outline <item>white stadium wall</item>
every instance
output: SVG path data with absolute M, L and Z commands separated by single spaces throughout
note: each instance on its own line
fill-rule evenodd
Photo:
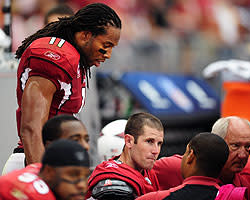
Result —
M 0 173 L 1 173 L 5 163 L 15 147 L 17 146 L 18 139 L 17 135 L 15 114 L 17 106 L 16 97 L 16 72 L 0 72 L 0 91 L 1 95 L 0 110 L 0 161 Z

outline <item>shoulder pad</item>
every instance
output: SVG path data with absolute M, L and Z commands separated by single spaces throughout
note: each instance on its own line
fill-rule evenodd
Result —
M 134 191 L 131 185 L 126 182 L 116 179 L 107 179 L 99 181 L 93 188 L 92 191 L 92 197 L 93 197 L 99 200 L 112 200 L 116 199 L 123 200 L 131 200 L 136 198 L 135 192 Z

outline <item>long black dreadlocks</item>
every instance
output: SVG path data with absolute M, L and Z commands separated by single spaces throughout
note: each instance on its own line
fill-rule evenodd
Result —
M 106 34 L 106 29 L 108 25 L 114 26 L 115 27 L 121 29 L 121 21 L 119 17 L 113 9 L 106 5 L 101 3 L 94 3 L 86 6 L 79 10 L 74 16 L 61 18 L 60 17 L 59 21 L 53 22 L 47 25 L 43 28 L 38 31 L 34 34 L 28 37 L 23 41 L 21 46 L 19 46 L 16 52 L 16 58 L 20 58 L 27 47 L 35 40 L 39 38 L 46 37 L 57 37 L 65 40 L 76 48 L 80 54 L 80 65 L 84 70 L 87 80 L 87 86 L 88 84 L 88 79 L 91 78 L 90 68 L 91 67 L 87 65 L 85 55 L 80 50 L 75 41 L 74 36 L 76 32 L 85 31 L 89 31 L 95 36 L 103 34 Z

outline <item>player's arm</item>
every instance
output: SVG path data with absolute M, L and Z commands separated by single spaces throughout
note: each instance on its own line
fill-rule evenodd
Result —
M 56 90 L 56 86 L 49 80 L 42 77 L 37 76 L 33 76 L 28 79 L 25 88 L 23 92 L 21 110 L 22 110 L 21 119 L 21 125 L 20 130 L 22 141 L 24 146 L 24 150 L 27 164 L 29 164 L 37 162 L 41 162 L 41 158 L 44 151 L 44 147 L 42 141 L 42 137 L 41 132 L 43 124 L 48 120 L 49 112 L 53 96 Z
M 130 200 L 135 199 L 136 196 L 132 187 L 132 186 L 125 182 L 121 180 L 115 179 L 107 179 L 100 181 L 93 187 L 92 192 L 92 198 L 100 200 L 110 200 L 117 199 Z

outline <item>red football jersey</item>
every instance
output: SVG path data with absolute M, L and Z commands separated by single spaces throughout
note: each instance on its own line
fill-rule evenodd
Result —
M 11 200 L 23 200 L 27 199 L 32 200 L 56 200 L 56 199 L 53 193 L 49 188 L 47 184 L 37 175 L 41 166 L 38 164 L 36 165 L 31 165 L 21 170 L 17 170 L 10 173 L 6 175 L 0 177 L 0 199 Z
M 80 55 L 76 49 L 68 42 L 62 39 L 54 37 L 45 37 L 36 40 L 25 50 L 20 61 L 17 73 L 17 90 L 16 88 L 17 96 L 18 108 L 16 112 L 17 126 L 19 137 L 20 135 L 21 104 L 23 91 L 27 80 L 32 76 L 38 76 L 43 77 L 53 82 L 56 87 L 56 91 L 53 97 L 49 113 L 49 118 L 59 114 L 74 114 L 79 113 L 85 101 L 85 76 L 83 70 L 79 66 Z
M 137 197 L 147 193 L 159 190 L 159 184 L 153 169 L 151 170 L 144 170 L 144 175 L 143 175 L 138 171 L 125 164 L 122 163 L 120 164 L 115 161 L 111 159 L 109 161 L 105 161 L 97 166 L 93 172 L 92 173 L 88 181 L 88 192 L 86 196 L 86 200 L 92 196 L 92 190 L 93 188 L 99 181 L 107 179 L 116 179 L 124 181 L 130 184 L 133 188 L 136 193 Z M 117 158 L 116 156 L 112 159 Z

